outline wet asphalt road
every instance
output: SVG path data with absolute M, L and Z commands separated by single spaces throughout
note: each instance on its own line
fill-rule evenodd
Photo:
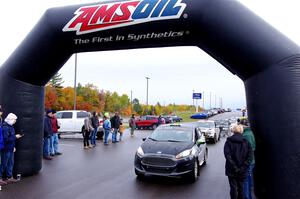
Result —
M 64 155 L 56 157 L 50 161 L 43 161 L 43 168 L 38 175 L 23 178 L 20 182 L 2 187 L 2 191 L 0 191 L 0 199 L 85 199 L 101 198 L 144 199 L 150 199 L 157 198 L 161 199 L 170 198 L 175 199 L 177 198 L 229 199 L 229 187 L 227 179 L 224 173 L 225 161 L 223 153 L 223 149 L 225 138 L 223 138 L 216 144 L 208 144 L 209 154 L 207 165 L 200 169 L 200 176 L 197 182 L 191 183 L 181 179 L 154 177 L 148 177 L 142 180 L 137 179 L 134 173 L 133 164 L 135 152 L 138 147 L 142 142 L 142 138 L 150 134 L 152 131 L 136 131 L 136 137 L 130 138 L 128 130 L 126 130 L 123 141 L 119 143 L 105 146 L 99 141 L 96 148 L 85 150 L 83 148 L 81 139 L 61 139 L 61 150 Z M 240 115 L 240 113 L 226 113 L 212 118 L 214 119 L 226 118 Z

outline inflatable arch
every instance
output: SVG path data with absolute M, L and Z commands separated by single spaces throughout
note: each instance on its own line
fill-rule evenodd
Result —
M 48 9 L 36 26 L 3 65 L 0 69 L 0 102 L 7 112 L 15 112 L 19 118 L 16 128 L 25 132 L 26 136 L 18 143 L 18 150 L 15 157 L 15 171 L 24 175 L 31 175 L 36 173 L 42 168 L 42 150 L 44 99 L 44 86 L 48 81 L 63 65 L 73 53 L 91 51 L 174 46 L 198 46 L 243 80 L 245 85 L 249 118 L 257 139 L 255 182 L 257 195 L 261 198 L 300 198 L 300 137 L 299 133 L 300 125 L 300 82 L 300 50 L 298 46 L 235 0 L 132 0 L 128 1 L 110 1 L 94 4 L 78 5 Z

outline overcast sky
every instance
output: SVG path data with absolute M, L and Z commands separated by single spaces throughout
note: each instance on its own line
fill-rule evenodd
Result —
M 78 54 L 78 82 L 83 84 L 92 83 L 101 89 L 118 92 L 120 94 L 127 93 L 130 97 L 130 91 L 133 90 L 133 98 L 138 98 L 142 103 L 146 103 L 146 76 L 150 77 L 149 84 L 149 104 L 156 104 L 158 101 L 162 104 L 174 103 L 179 104 L 193 104 L 192 91 L 199 92 L 204 92 L 205 100 L 205 107 L 209 109 L 210 103 L 209 97 L 211 92 L 211 106 L 219 105 L 220 97 L 223 102 L 223 107 L 240 108 L 245 107 L 245 94 L 243 82 L 237 77 L 233 75 L 221 65 L 201 50 L 195 47 L 174 47 L 172 48 L 165 48 L 147 49 L 115 51 Z M 10 1 L 6 0 L 1 2 L 1 8 L 0 17 L 1 21 L 0 44 L 0 64 L 1 66 L 14 50 L 26 36 L 47 8 L 59 6 L 93 2 L 100 2 L 93 0 L 40 0 Z M 295 42 L 300 46 L 300 28 L 299 24 L 300 14 L 300 4 L 298 0 L 239 0 L 245 5 Z M 60 71 L 65 81 L 64 86 L 73 86 L 74 82 L 74 57 L 73 55 Z M 202 105 L 202 100 L 197 103 Z M 151 57 L 151 61 L 147 60 Z

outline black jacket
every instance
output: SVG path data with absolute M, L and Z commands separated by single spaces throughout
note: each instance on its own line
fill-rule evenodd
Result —
M 120 117 L 115 115 L 115 116 L 112 117 L 110 121 L 111 121 L 111 127 L 117 129 L 119 129 L 121 121 L 120 122 Z
M 249 166 L 252 159 L 253 154 L 250 143 L 240 134 L 237 133 L 232 136 L 228 138 L 225 144 L 224 149 L 224 153 L 226 160 L 226 167 L 225 165 L 226 172 L 225 172 L 228 177 L 246 178 L 247 174 L 247 170 Z
M 94 129 L 97 129 L 99 125 L 99 118 L 97 116 L 93 116 L 91 119 L 91 122 Z
M 51 138 L 49 137 L 53 135 L 53 132 L 51 122 L 51 118 L 49 116 L 45 116 L 44 121 L 44 138 Z

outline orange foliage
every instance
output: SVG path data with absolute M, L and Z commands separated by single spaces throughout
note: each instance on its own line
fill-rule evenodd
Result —
M 55 89 L 49 86 L 46 86 L 45 89 L 45 108 L 47 108 L 47 109 L 55 107 L 57 104 L 57 98 L 58 100 L 57 94 Z

